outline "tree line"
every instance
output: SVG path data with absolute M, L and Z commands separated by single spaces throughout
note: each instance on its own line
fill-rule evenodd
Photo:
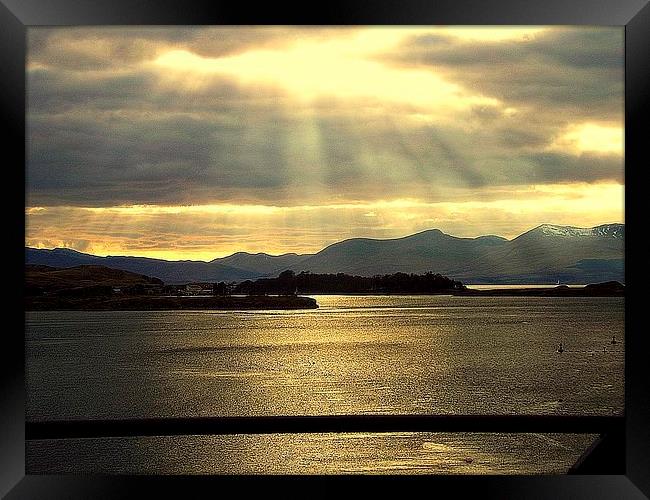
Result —
M 234 294 L 255 295 L 284 295 L 330 293 L 437 293 L 447 290 L 460 290 L 466 288 L 462 283 L 437 273 L 429 272 L 422 274 L 397 273 L 368 277 L 349 275 L 344 273 L 330 274 L 317 274 L 304 271 L 298 274 L 288 269 L 275 278 L 261 278 L 254 281 L 248 280 L 230 287 L 225 282 L 215 283 L 213 290 L 216 295 Z

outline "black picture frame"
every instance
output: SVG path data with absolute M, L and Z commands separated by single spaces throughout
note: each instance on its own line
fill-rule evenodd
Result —
M 388 482 L 378 478 L 383 488 L 426 482 L 427 491 L 437 494 L 453 492 L 454 496 L 474 495 L 491 498 L 643 498 L 650 493 L 649 459 L 650 415 L 643 322 L 636 304 L 644 275 L 638 255 L 641 233 L 634 219 L 641 216 L 642 177 L 647 161 L 643 132 L 648 129 L 650 78 L 650 7 L 647 0 L 548 0 L 541 2 L 525 2 L 521 0 L 451 0 L 423 2 L 418 0 L 330 1 L 310 5 L 266 3 L 257 5 L 240 2 L 185 0 L 0 0 L 0 95 L 4 133 L 4 174 L 7 179 L 3 198 L 5 241 L 5 270 L 9 275 L 6 292 L 1 371 L 0 493 L 10 499 L 30 498 L 117 498 L 137 496 L 189 498 L 196 487 L 219 494 L 212 488 L 234 478 L 187 477 L 65 476 L 25 475 L 25 423 L 24 332 L 24 312 L 22 294 L 25 231 L 24 192 L 18 184 L 25 185 L 25 68 L 26 30 L 28 26 L 64 25 L 279 24 L 406 24 L 601 25 L 625 26 L 626 37 L 625 86 L 625 125 L 626 301 L 626 405 L 626 474 L 618 476 L 487 476 L 408 478 Z M 313 477 L 291 480 L 291 486 L 311 487 Z M 252 482 L 248 477 L 244 485 L 266 482 L 263 477 Z

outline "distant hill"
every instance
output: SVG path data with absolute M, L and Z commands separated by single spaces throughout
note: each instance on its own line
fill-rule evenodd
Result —
M 335 243 L 314 254 L 303 255 L 291 253 L 278 256 L 240 252 L 208 262 L 196 261 L 170 261 L 137 257 L 99 257 L 66 249 L 43 250 L 26 248 L 26 263 L 65 267 L 87 264 L 96 264 L 157 277 L 167 283 L 184 283 L 194 281 L 239 281 L 277 275 L 287 269 L 317 273 L 344 273 L 363 276 L 401 272 L 410 273 L 423 273 L 430 271 L 469 283 L 562 283 L 590 283 L 614 280 L 624 282 L 624 250 L 625 224 L 609 224 L 588 228 L 543 224 L 511 240 L 496 236 L 483 236 L 475 238 L 459 238 L 434 229 L 401 238 L 387 239 L 354 238 Z
M 411 273 L 422 273 L 430 271 L 447 275 L 449 271 L 458 267 L 459 263 L 471 261 L 479 258 L 489 250 L 508 242 L 505 238 L 494 236 L 484 236 L 476 238 L 460 238 L 448 235 L 437 229 L 433 229 L 402 238 L 384 240 L 363 238 L 349 239 L 329 246 L 294 266 L 296 271 L 306 270 L 316 273 L 333 273 L 340 272 L 365 276 L 400 272 Z
M 455 277 L 476 282 L 551 283 L 557 281 L 571 283 L 588 283 L 613 280 L 624 282 L 624 244 L 625 228 L 623 224 L 613 224 L 603 225 L 592 228 L 579 228 L 544 224 L 533 229 L 484 253 L 480 258 L 468 262 L 453 270 Z
M 109 256 L 101 257 L 83 253 L 72 250 L 60 248 L 49 250 L 26 248 L 26 263 L 39 264 L 57 267 L 70 267 L 82 265 L 100 265 L 116 269 L 120 269 L 158 278 L 166 283 L 173 284 L 192 282 L 236 281 L 259 277 L 259 272 L 236 268 L 220 263 L 218 259 L 211 262 L 195 261 L 171 261 L 140 257 Z
M 268 274 L 273 275 L 278 274 L 282 271 L 297 266 L 303 261 L 311 256 L 311 254 L 305 254 L 301 255 L 294 253 L 289 253 L 277 256 L 273 256 L 265 253 L 260 253 L 252 254 L 245 252 L 239 252 L 223 258 L 215 259 L 210 262 L 235 268 L 243 271 L 257 274 L 259 276 Z
M 44 265 L 29 265 L 25 266 L 25 286 L 28 294 L 38 291 L 54 291 L 85 287 L 107 286 L 112 287 L 120 287 L 136 285 L 163 285 L 162 281 L 156 278 L 121 270 L 95 265 L 85 265 L 68 268 L 57 268 Z

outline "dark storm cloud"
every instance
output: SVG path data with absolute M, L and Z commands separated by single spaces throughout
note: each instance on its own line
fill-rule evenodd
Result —
M 597 155 L 584 153 L 580 156 L 576 156 L 558 153 L 539 153 L 529 155 L 526 159 L 530 161 L 533 167 L 530 177 L 534 182 L 544 183 L 557 182 L 585 182 L 608 181 L 623 183 L 623 160 L 615 155 Z
M 394 63 L 410 66 L 428 66 L 455 76 L 463 85 L 512 103 L 535 107 L 540 112 L 568 108 L 581 115 L 603 119 L 618 117 L 622 114 L 624 49 L 622 29 L 612 28 L 598 29 L 574 27 L 550 29 L 523 39 L 475 43 L 440 34 L 414 36 L 397 49 L 391 57 Z
M 62 120 L 45 116 L 33 119 L 29 129 L 30 153 L 29 158 L 28 185 L 35 198 L 40 192 L 49 199 L 58 198 L 59 203 L 86 204 L 142 203 L 207 201 L 211 195 L 237 188 L 265 189 L 284 186 L 286 182 L 280 143 L 275 136 L 278 130 L 268 126 L 261 129 L 240 122 L 229 123 L 216 119 L 175 116 L 149 118 L 140 116 L 119 119 L 110 124 L 83 118 Z
M 442 64 L 452 66 L 482 66 L 489 62 L 498 65 L 515 65 L 536 62 L 540 64 L 554 64 L 582 68 L 600 68 L 621 69 L 623 62 L 623 30 L 614 28 L 599 29 L 575 27 L 566 28 L 558 27 L 512 40 L 486 41 L 475 42 L 456 38 L 452 35 L 440 34 L 417 35 L 406 41 L 395 55 L 399 60 L 430 64 Z
M 147 98 L 145 89 L 155 85 L 155 75 L 149 72 L 135 72 L 124 75 L 105 75 L 99 78 L 92 79 L 75 74 L 70 75 L 63 71 L 38 69 L 29 72 L 27 81 L 28 93 L 28 107 L 31 115 L 54 114 L 71 110 L 87 108 L 92 108 L 99 111 L 112 109 L 117 110 L 127 108 L 131 105 L 145 104 L 148 99 L 150 104 L 155 104 L 155 95 Z
M 213 57 L 236 54 L 252 47 L 276 46 L 291 43 L 300 37 L 315 38 L 327 38 L 331 30 L 326 28 L 297 28 L 288 33 L 283 27 L 247 27 L 243 29 L 236 27 L 111 27 L 29 28 L 28 33 L 28 63 L 49 65 L 62 69 L 84 71 L 104 69 L 137 63 L 155 58 L 162 50 L 187 50 L 202 56 Z
M 538 130 L 529 130 L 506 125 L 498 128 L 496 132 L 500 143 L 510 149 L 529 148 L 542 147 L 548 142 L 548 136 L 542 133 Z

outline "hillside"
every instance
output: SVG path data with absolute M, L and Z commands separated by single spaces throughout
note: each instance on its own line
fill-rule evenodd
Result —
M 508 240 L 495 236 L 484 236 L 476 238 L 460 238 L 448 235 L 439 230 L 433 229 L 402 238 L 384 240 L 360 238 L 346 240 L 329 246 L 295 266 L 296 271 L 306 270 L 316 273 L 340 272 L 365 276 L 400 272 L 413 273 L 423 273 L 429 271 L 439 272 L 446 275 L 458 266 L 459 262 L 471 261 L 481 257 L 489 249 L 503 245 Z
M 25 291 L 27 295 L 38 295 L 45 292 L 58 292 L 69 290 L 89 289 L 103 287 L 128 287 L 136 285 L 163 285 L 162 281 L 156 278 L 121 270 L 95 265 L 85 265 L 68 268 L 58 268 L 42 265 L 25 265 Z
M 624 281 L 624 225 L 618 224 L 604 225 L 586 229 L 545 224 L 531 230 L 498 247 L 493 248 L 477 258 L 453 270 L 454 277 L 477 282 L 508 282 L 549 283 L 558 280 L 562 282 L 585 283 L 614 280 Z
M 278 274 L 282 271 L 297 266 L 307 258 L 311 257 L 311 254 L 300 255 L 295 253 L 289 253 L 275 256 L 264 253 L 253 254 L 245 252 L 238 252 L 229 256 L 212 260 L 210 263 L 214 263 L 231 267 L 243 271 L 253 273 L 259 276 Z
M 86 265 L 69 268 L 57 268 L 40 265 L 27 265 L 25 269 L 25 285 L 38 284 L 53 288 L 65 288 L 69 286 L 97 285 L 97 284 L 113 286 L 143 284 L 162 284 L 161 280 L 147 276 L 117 269 L 94 265 Z
M 259 272 L 240 269 L 221 264 L 218 259 L 211 262 L 195 261 L 171 261 L 141 257 L 112 256 L 101 257 L 83 253 L 68 249 L 55 249 L 51 250 L 26 248 L 26 263 L 36 264 L 62 268 L 83 265 L 98 265 L 123 270 L 155 277 L 169 284 L 174 284 L 203 281 L 236 281 L 257 277 Z
M 317 273 L 344 273 L 362 276 L 398 273 L 440 273 L 467 283 L 554 283 L 558 280 L 564 283 L 590 283 L 614 280 L 624 282 L 624 254 L 625 224 L 607 224 L 589 228 L 543 224 L 522 234 L 511 240 L 492 235 L 469 238 L 455 237 L 434 229 L 395 239 L 354 238 L 335 243 L 314 254 L 291 253 L 275 256 L 262 253 L 253 254 L 240 252 L 208 262 L 196 261 L 171 261 L 138 257 L 100 257 L 65 249 L 46 250 L 26 248 L 26 262 L 32 264 L 66 267 L 91 264 L 104 266 L 156 277 L 169 284 L 197 281 L 241 281 L 277 275 L 287 269 Z

